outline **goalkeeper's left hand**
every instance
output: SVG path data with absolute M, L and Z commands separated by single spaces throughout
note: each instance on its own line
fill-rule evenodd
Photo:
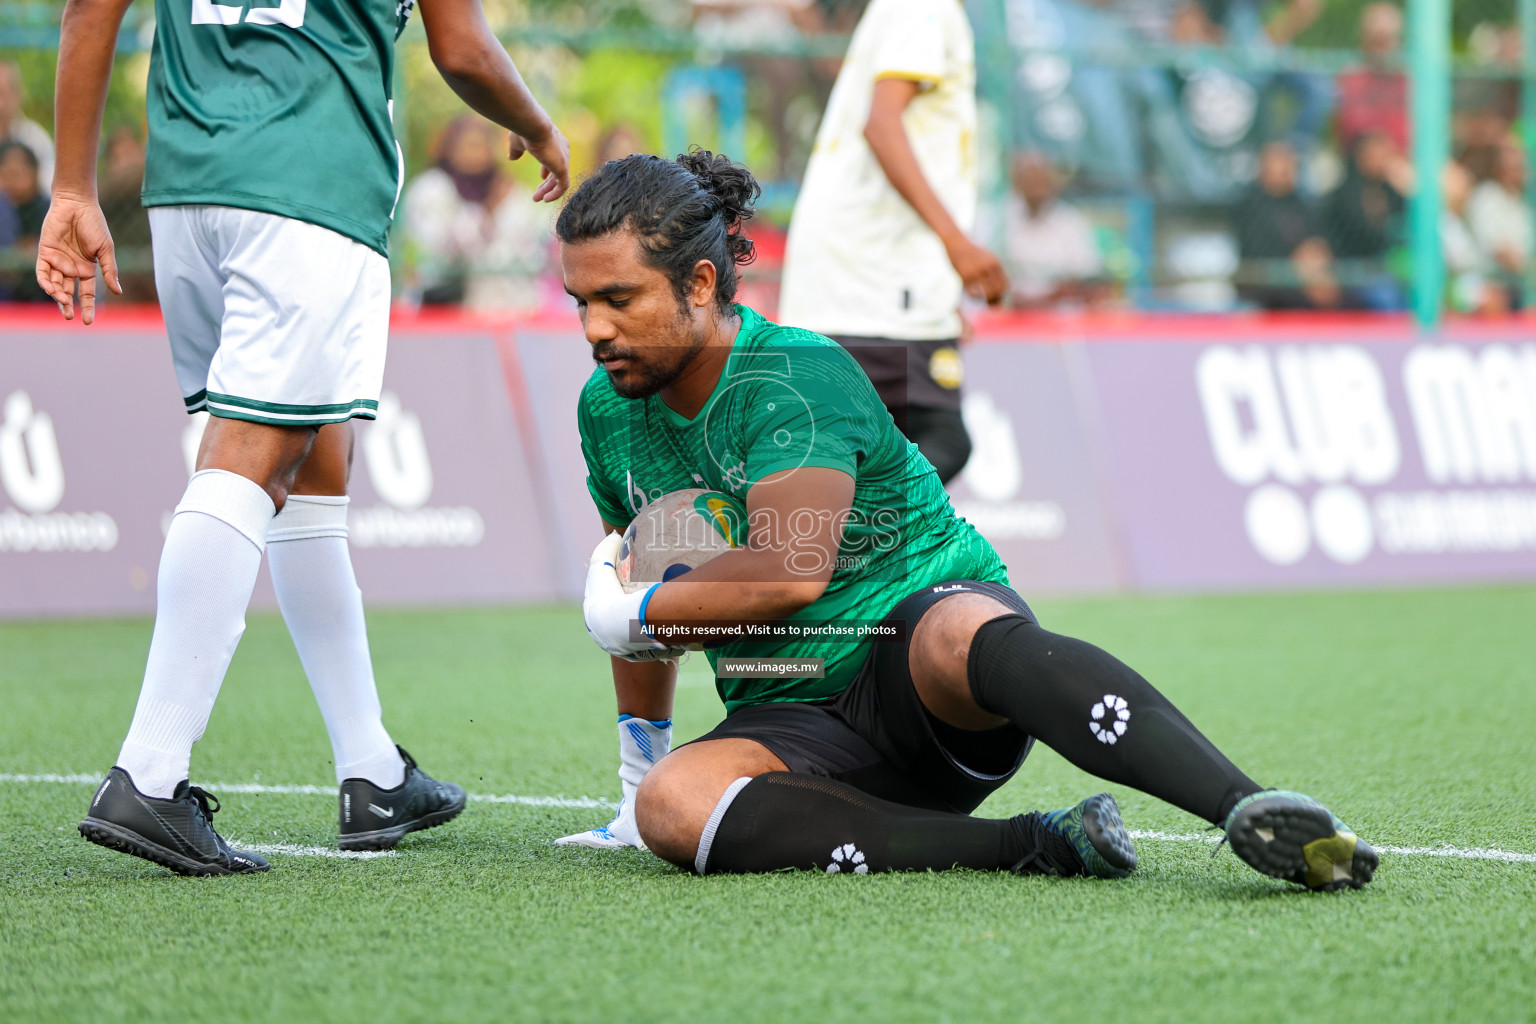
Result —
M 630 622 L 643 619 L 643 610 L 651 594 L 661 583 L 626 595 L 618 578 L 615 566 L 622 541 L 621 535 L 615 532 L 607 535 L 595 548 L 590 559 L 583 603 L 584 620 L 588 633 L 603 650 L 613 656 L 636 662 L 678 658 L 685 652 L 683 648 L 670 646 L 646 637 L 636 640 L 630 639 Z

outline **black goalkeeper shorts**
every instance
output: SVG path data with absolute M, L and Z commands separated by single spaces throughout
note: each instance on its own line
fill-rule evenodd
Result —
M 838 697 L 818 702 L 775 702 L 744 707 L 694 742 L 741 737 L 762 743 L 792 771 L 837 779 L 876 797 L 911 806 L 969 814 L 1019 770 L 1034 740 L 1010 724 L 983 733 L 961 730 L 935 719 L 922 704 L 909 673 L 908 642 L 918 621 L 937 602 L 958 592 L 978 592 L 994 597 L 1031 621 L 1037 621 L 1025 602 L 1011 589 L 998 583 L 957 580 L 926 588 L 907 597 L 893 609 L 886 621 L 907 623 L 902 642 L 872 642 L 870 653 L 855 680 Z

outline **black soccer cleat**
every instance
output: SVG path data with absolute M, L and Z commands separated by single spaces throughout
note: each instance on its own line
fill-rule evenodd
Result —
M 1379 855 L 1369 844 L 1359 839 L 1344 823 L 1313 798 L 1295 792 L 1268 790 L 1246 796 L 1229 813 L 1224 830 L 1234 852 L 1255 870 L 1314 890 L 1329 891 L 1345 888 L 1359 889 L 1371 881 L 1379 865 Z
M 381 789 L 366 779 L 352 778 L 341 783 L 339 795 L 339 847 L 347 851 L 391 849 L 408 833 L 445 824 L 463 811 L 466 801 L 465 790 L 454 783 L 437 781 L 420 770 L 409 753 L 396 746 L 405 764 L 404 781 L 394 789 Z
M 1012 819 L 1016 827 L 1030 837 L 1033 851 L 1010 869 L 1017 874 L 1043 874 L 1067 877 L 1126 878 L 1137 865 L 1136 851 L 1123 823 L 1117 803 L 1111 794 L 1101 793 L 1083 800 L 1073 807 L 1050 812 L 1022 815 Z
M 178 784 L 171 799 L 148 797 L 138 791 L 129 774 L 120 767 L 113 767 L 95 794 L 87 817 L 77 827 L 82 836 L 93 843 L 154 862 L 187 877 L 249 873 L 269 870 L 268 862 L 256 854 L 231 848 L 212 828 L 212 816 L 220 808 L 216 798 L 185 780 Z

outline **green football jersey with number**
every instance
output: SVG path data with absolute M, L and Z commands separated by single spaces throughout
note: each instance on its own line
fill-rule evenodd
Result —
M 856 480 L 854 500 L 829 585 L 820 598 L 784 622 L 805 629 L 831 624 L 850 627 L 883 619 L 903 599 L 925 587 L 960 578 L 1007 583 L 1006 568 L 991 545 L 953 509 L 934 469 L 898 430 L 862 369 L 839 344 L 815 333 L 774 324 L 747 307 L 736 306 L 742 324 L 716 389 L 696 417 L 685 419 L 656 396 L 627 400 L 613 391 L 607 371 L 598 366 L 580 395 L 578 421 L 590 492 L 604 521 L 623 528 L 647 502 L 675 490 L 703 487 L 728 493 L 745 502 L 751 485 L 769 475 L 798 467 L 832 467 Z M 819 638 L 733 641 L 706 651 L 712 666 L 722 657 L 825 658 L 824 679 L 716 679 L 728 713 L 744 706 L 771 701 L 810 701 L 836 696 L 851 683 L 875 641 L 838 642 Z M 833 555 L 808 544 L 817 527 L 810 519 L 771 524 L 759 518 L 750 524 L 752 542 L 783 544 L 793 552 L 792 563 L 811 570 Z
M 392 83 L 395 39 L 403 29 L 415 0 L 157 0 L 155 37 L 148 86 L 149 137 L 143 195 L 145 206 L 208 204 L 256 210 L 306 221 L 339 232 L 387 256 L 389 227 L 401 184 L 402 160 L 392 126 Z

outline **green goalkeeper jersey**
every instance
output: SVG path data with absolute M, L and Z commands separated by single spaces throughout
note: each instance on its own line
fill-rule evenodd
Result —
M 208 204 L 256 210 L 307 221 L 341 233 L 387 256 L 389 227 L 401 184 L 402 164 L 392 125 L 392 83 L 395 39 L 403 28 L 415 0 L 157 0 L 155 33 L 148 86 L 149 137 L 143 195 L 145 206 Z
M 855 496 L 829 585 L 820 598 L 785 621 L 805 628 L 879 621 L 903 599 L 922 588 L 958 578 L 1007 583 L 1006 569 L 992 546 L 954 512 L 935 471 L 895 425 L 862 369 L 840 345 L 816 333 L 774 324 L 747 307 L 736 306 L 742 324 L 717 387 L 699 413 L 690 420 L 671 410 L 658 395 L 628 400 L 614 392 L 606 370 L 598 366 L 581 393 L 578 421 L 590 492 L 604 521 L 622 528 L 649 501 L 676 490 L 701 487 L 730 493 L 743 501 L 755 481 L 797 466 L 833 468 L 855 477 Z M 821 700 L 839 694 L 854 678 L 874 641 L 830 642 L 825 639 L 738 640 L 707 650 L 712 666 L 722 657 L 824 659 L 825 677 L 818 679 L 716 679 L 728 713 L 761 702 Z M 791 545 L 814 534 L 814 523 L 775 524 L 777 540 Z M 811 566 L 824 556 L 813 550 L 796 550 L 799 564 Z

